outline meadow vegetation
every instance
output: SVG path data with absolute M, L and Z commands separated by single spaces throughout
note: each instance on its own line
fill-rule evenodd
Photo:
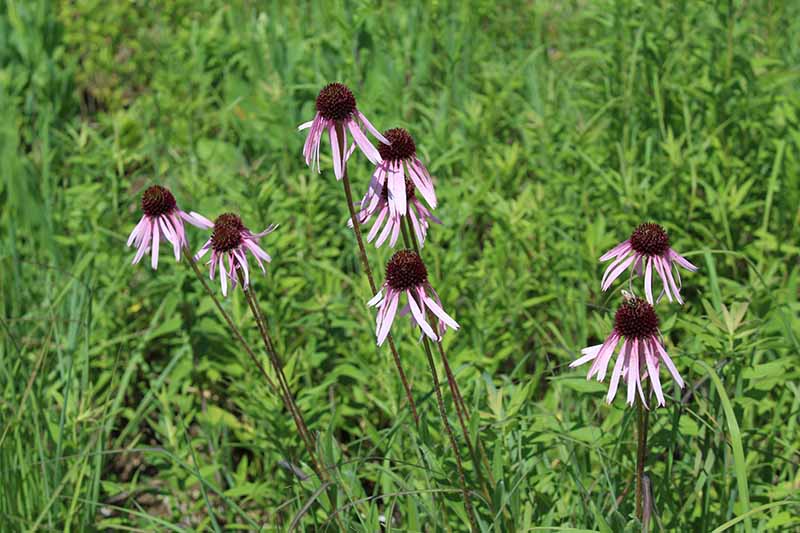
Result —
M 652 494 L 651 531 L 787 531 L 800 529 L 800 117 L 800 3 L 773 1 L 490 1 L 381 2 L 370 0 L 325 2 L 4 0 L 0 10 L 0 531 L 287 531 L 467 531 L 452 452 L 443 434 L 424 352 L 405 320 L 392 328 L 422 419 L 416 428 L 387 347 L 376 348 L 370 289 L 362 273 L 340 186 L 324 150 L 321 175 L 305 167 L 297 125 L 313 117 L 316 93 L 329 81 L 347 82 L 377 128 L 407 127 L 436 182 L 442 225 L 431 228 L 424 255 L 433 284 L 462 329 L 448 332 L 443 341 L 472 416 L 470 431 L 483 437 L 494 482 L 489 506 L 470 460 L 465 466 L 483 531 L 638 531 L 633 509 L 635 414 L 619 396 L 611 406 L 604 402 L 607 385 L 585 380 L 586 370 L 567 368 L 584 346 L 601 342 L 611 327 L 621 285 L 602 293 L 600 256 L 644 221 L 657 221 L 669 230 L 673 245 L 700 268 L 684 278 L 685 305 L 658 307 L 666 344 L 688 386 L 682 391 L 664 377 L 667 406 L 651 411 L 647 474 Z M 291 419 L 229 332 L 189 268 L 171 261 L 133 267 L 125 240 L 138 219 L 141 191 L 155 182 L 171 188 L 181 206 L 210 216 L 237 211 L 253 229 L 281 224 L 263 243 L 274 260 L 253 285 L 267 316 L 293 392 L 333 476 L 327 485 L 315 477 Z M 240 290 L 223 302 L 254 347 L 260 346 L 257 329 Z M 356 156 L 348 167 L 356 196 L 365 192 L 372 167 Z M 368 248 L 378 281 L 391 250 Z M 187 228 L 193 250 L 202 245 L 208 234 Z

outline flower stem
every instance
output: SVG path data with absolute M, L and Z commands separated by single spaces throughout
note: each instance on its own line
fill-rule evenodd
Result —
M 319 461 L 314 450 L 314 440 L 310 433 L 300 410 L 295 401 L 282 368 L 283 366 L 272 341 L 267 321 L 260 308 L 254 291 L 244 285 L 244 280 L 241 272 L 237 271 L 238 276 L 250 308 L 253 314 L 266 349 L 282 390 L 285 403 L 293 418 L 317 474 L 324 486 L 325 482 L 332 483 L 331 477 L 328 472 Z M 341 530 L 345 530 L 339 514 L 334 514 L 335 519 Z M 335 502 L 335 489 L 329 487 L 329 497 L 332 503 Z
M 303 417 L 295 401 L 282 368 L 282 364 L 275 350 L 266 321 L 260 309 L 255 294 L 249 286 L 245 287 L 244 280 L 241 272 L 237 270 L 238 277 L 250 309 L 255 319 L 263 342 L 271 363 L 278 379 L 278 383 L 286 406 L 292 416 L 298 431 L 320 479 L 328 480 L 328 473 L 320 464 L 314 451 L 314 443 Z
M 637 460 L 635 485 L 636 489 L 635 498 L 635 512 L 637 518 L 642 519 L 643 485 L 645 463 L 646 461 L 647 439 L 649 411 L 644 406 L 640 397 L 637 401 Z
M 208 285 L 204 276 L 200 271 L 189 248 L 184 245 L 183 252 L 196 276 L 200 281 L 207 294 L 209 295 L 220 313 L 231 330 L 234 336 L 241 344 L 252 361 L 258 369 L 273 393 L 280 395 L 277 387 L 264 368 L 232 319 L 222 306 L 215 294 Z
M 318 476 L 322 482 L 329 481 L 328 472 L 319 465 L 310 442 L 305 424 L 298 410 L 295 415 L 291 394 L 286 395 L 281 392 L 258 359 L 227 311 L 222 306 L 219 300 L 200 271 L 189 248 L 184 246 L 183 251 L 191 268 L 229 327 L 263 377 L 274 394 L 280 396 L 286 407 L 291 413 L 300 433 Z M 262 337 L 265 341 L 268 353 L 272 352 L 272 342 L 268 334 Z M 336 521 L 344 531 L 344 526 L 337 514 Z M 282 370 L 278 366 L 276 370 L 279 376 L 283 376 Z M 250 304 L 249 291 L 244 291 Z M 260 319 L 256 318 L 258 324 Z M 240 282 L 244 281 L 240 277 Z M 331 502 L 335 501 L 331 497 Z
M 489 500 L 489 489 L 486 485 L 481 466 L 486 470 L 491 486 L 496 485 L 480 435 L 476 436 L 476 443 L 481 453 L 482 465 L 478 458 L 470 438 L 465 419 L 470 419 L 471 417 L 462 396 L 459 386 L 451 369 L 441 338 L 437 343 L 437 345 L 456 409 L 463 435 L 467 445 L 478 475 L 481 480 L 485 494 Z M 409 218 L 406 216 L 406 225 L 401 227 L 406 247 L 412 247 L 421 258 L 421 250 Z M 436 324 L 436 318 L 429 313 L 432 324 Z
M 441 391 L 437 372 L 427 337 L 424 337 L 424 346 L 427 359 L 432 376 L 434 389 L 436 394 L 439 411 L 442 422 L 449 439 L 451 447 L 455 456 L 463 498 L 473 533 L 478 531 L 477 523 L 466 484 L 466 480 L 463 468 L 461 455 L 453 433 L 447 417 Z
M 339 140 L 340 150 L 343 159 L 342 163 L 343 169 L 343 186 L 349 211 L 359 250 L 360 258 L 363 267 L 368 279 L 372 295 L 377 294 L 377 289 L 372 272 L 370 268 L 362 236 L 359 222 L 356 215 L 347 169 L 347 163 L 344 157 L 347 148 L 344 144 L 344 129 L 340 122 L 336 124 L 336 132 Z M 419 427 L 419 418 L 413 396 L 396 347 L 390 333 L 387 338 L 396 368 L 405 391 L 408 403 L 414 418 L 415 424 Z

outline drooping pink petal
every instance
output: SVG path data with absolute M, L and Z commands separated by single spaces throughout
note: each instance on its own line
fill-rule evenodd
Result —
M 407 163 L 407 169 L 409 177 L 419 192 L 432 208 L 437 208 L 437 201 L 432 183 L 421 177 L 421 173 L 419 169 L 421 162 L 418 166 L 414 160 L 410 163 Z
M 598 355 L 599 363 L 598 381 L 603 381 L 605 377 L 608 365 L 612 356 L 613 356 L 617 346 L 621 338 L 620 336 L 615 330 L 606 339 L 604 348 L 600 354 Z
M 631 249 L 630 240 L 626 240 L 616 246 L 602 255 L 599 259 L 600 262 L 604 262 L 615 257 L 617 257 L 626 253 Z
M 383 230 L 378 238 L 375 243 L 375 247 L 380 247 L 386 240 L 389 236 L 395 224 L 400 224 L 400 218 L 394 216 L 390 214 L 386 224 Z
M 195 262 L 199 261 L 202 257 L 206 255 L 211 248 L 211 240 L 209 239 L 194 256 L 194 258 L 193 258 Z
M 674 278 L 672 274 L 672 266 L 670 262 L 666 258 L 661 258 L 662 263 L 662 267 L 666 273 L 672 290 L 675 297 L 679 304 L 683 304 L 683 301 L 680 295 L 679 289 L 676 284 Z
M 389 246 L 394 247 L 398 239 L 399 235 L 402 225 L 401 219 L 399 217 L 395 219 L 390 218 L 390 221 L 393 225 L 391 237 L 389 241 Z
M 654 257 L 654 265 L 657 273 L 662 282 L 665 294 L 670 302 L 672 302 L 673 298 L 669 287 L 669 283 L 666 276 L 663 265 L 659 257 Z
M 689 271 L 694 272 L 698 270 L 698 267 L 693 264 L 676 252 L 671 247 L 668 251 L 668 257 L 675 261 L 681 266 Z
M 136 240 L 140 232 L 146 227 L 146 223 L 147 217 L 143 216 L 132 231 L 128 238 L 126 246 L 130 247 L 132 243 Z
M 429 283 L 425 285 L 425 289 L 427 294 L 432 294 L 435 301 L 439 307 L 443 309 L 443 305 L 441 299 L 436 291 Z M 443 321 L 439 320 L 439 332 L 443 335 L 445 331 L 446 327 Z
M 445 312 L 441 306 L 431 298 L 426 295 L 425 299 L 425 303 L 430 310 L 440 319 L 453 329 L 457 331 L 460 327 L 458 323 L 449 315 Z
M 438 342 L 439 338 L 427 322 L 414 297 L 410 291 L 406 291 L 408 299 L 408 304 L 412 314 L 420 327 L 427 336 L 433 340 Z
M 176 250 L 176 256 L 179 251 L 179 242 L 165 216 L 156 217 L 162 234 L 168 242 L 174 246 Z
M 613 331 L 605 340 L 600 351 L 597 355 L 595 362 L 590 369 L 587 379 L 590 379 L 596 372 L 597 376 L 597 381 L 603 381 L 607 370 L 608 365 L 620 338 L 616 331 Z
M 145 226 L 140 232 L 140 243 L 139 241 L 137 252 L 131 264 L 138 264 L 149 247 L 150 241 L 152 237 L 151 233 L 152 225 L 149 219 L 146 219 Z
M 406 195 L 405 180 L 403 172 L 403 164 L 399 162 L 390 166 L 388 181 L 388 199 L 390 207 L 394 214 L 402 216 L 406 215 L 407 199 Z
M 661 358 L 664 362 L 673 378 L 682 390 L 684 386 L 684 382 L 677 370 L 673 362 L 662 345 L 657 339 L 653 339 L 652 342 L 659 354 Z
M 188 242 L 186 238 L 185 232 L 185 228 L 183 220 L 180 215 L 181 211 L 172 212 L 168 217 L 172 225 L 174 232 L 176 236 L 179 240 L 179 248 L 188 247 Z
M 225 269 L 224 260 L 224 254 L 219 254 L 218 265 L 220 271 L 221 287 L 223 296 L 227 296 L 227 288 L 228 274 Z
M 638 393 L 641 401 L 644 408 L 649 410 L 648 403 L 644 395 L 642 384 L 642 369 L 645 365 L 644 359 L 645 359 L 644 345 L 646 340 L 644 339 L 639 341 L 637 349 L 637 355 L 638 361 L 636 375 L 636 384 Z
M 316 168 L 317 172 L 321 172 L 319 161 L 320 146 L 322 142 L 322 136 L 328 125 L 326 121 L 318 113 L 308 134 L 304 148 L 304 154 L 306 159 L 306 163 L 312 171 Z
M 617 391 L 619 382 L 623 372 L 623 366 L 626 356 L 628 348 L 628 343 L 627 339 L 624 339 L 612 373 L 609 389 L 606 400 L 610 404 L 613 400 Z
M 321 139 L 323 124 L 323 119 L 317 111 L 313 120 L 303 124 L 298 128 L 299 131 L 305 129 L 310 128 L 305 141 L 303 149 L 303 153 L 306 163 L 313 171 L 316 163 L 316 166 L 319 171 L 318 158 L 318 149 Z
M 245 253 L 239 249 L 234 249 L 233 254 L 235 255 L 237 262 L 239 266 L 243 272 L 244 278 L 244 287 L 248 287 L 250 282 L 249 271 L 249 267 Z
M 425 232 L 423 231 L 417 216 L 416 217 L 414 209 L 414 204 L 412 201 L 411 207 L 409 207 L 407 215 L 411 219 L 413 229 L 420 247 L 424 247 Z
M 658 405 L 663 406 L 665 405 L 665 401 L 660 381 L 659 372 L 656 365 L 657 361 L 650 344 L 650 340 L 648 339 L 642 342 L 644 349 L 644 355 L 650 380 L 653 386 L 653 389 L 657 398 Z
M 634 263 L 631 267 L 632 272 L 631 277 L 634 272 L 639 276 L 641 276 L 643 272 L 643 260 L 646 256 L 639 254 Z
M 262 271 L 262 273 L 267 273 L 263 263 L 261 258 L 253 251 L 252 246 L 248 246 L 248 241 L 244 240 L 243 243 L 244 248 L 251 251 L 259 267 Z M 243 250 L 241 255 L 245 255 Z M 264 251 L 259 248 L 259 250 Z
M 271 256 L 262 249 L 254 240 L 245 238 L 242 242 L 242 245 L 253 253 L 257 258 L 262 259 L 268 262 L 271 262 Z
M 158 265 L 159 247 L 160 240 L 159 227 L 158 222 L 154 220 L 152 224 L 152 231 L 153 235 L 152 240 L 151 263 L 152 269 L 156 270 Z
M 381 301 L 378 306 L 378 309 L 376 315 L 376 338 L 381 329 L 382 324 L 385 316 L 389 307 L 389 300 L 392 295 L 392 291 L 389 289 L 387 289 L 386 295 Z
M 652 306 L 654 302 L 653 298 L 652 283 L 652 278 L 653 258 L 648 256 L 645 272 L 645 277 L 644 281 L 645 285 L 645 292 L 647 300 Z
M 387 145 L 391 145 L 391 142 L 386 139 L 370 122 L 364 115 L 364 114 L 357 110 L 356 112 L 358 117 L 370 133 L 379 141 Z
M 238 279 L 236 275 L 237 265 L 237 261 L 236 261 L 233 253 L 229 252 L 227 255 L 228 261 L 228 274 L 231 281 L 231 288 L 233 289 L 236 287 Z
M 569 367 L 574 368 L 584 364 L 595 359 L 603 346 L 603 344 L 596 345 L 584 348 L 581 352 L 583 355 L 577 359 L 570 363 Z M 587 380 L 591 377 L 587 375 Z
M 367 237 L 367 242 L 372 242 L 380 228 L 383 221 L 389 211 L 388 206 L 384 206 L 380 211 Z
M 328 130 L 331 149 L 335 176 L 337 180 L 341 180 L 343 177 L 343 163 L 340 150 L 338 135 L 335 127 Z
M 428 225 L 426 220 L 430 220 L 437 224 L 442 225 L 442 221 L 438 218 L 420 202 L 417 202 L 414 204 L 420 215 L 421 219 L 426 221 L 426 226 Z
M 367 192 L 361 202 L 361 209 L 367 209 L 368 204 L 370 205 L 369 209 L 374 209 L 374 205 L 380 200 L 382 191 L 387 180 L 388 164 L 387 162 L 381 162 L 376 167 L 371 177 Z
M 373 307 L 379 304 L 383 297 L 383 290 L 382 288 L 378 290 L 378 291 L 367 303 L 368 307 Z
M 614 259 L 607 267 L 601 280 L 601 288 L 605 284 L 607 279 L 611 273 L 619 265 L 626 260 L 626 256 L 627 255 L 623 254 Z
M 252 236 L 256 238 L 261 238 L 275 231 L 279 226 L 279 224 L 270 224 L 266 229 L 261 232 L 253 234 Z
M 629 349 L 629 364 L 627 380 L 627 402 L 629 405 L 633 405 L 635 398 L 636 388 L 638 383 L 639 375 L 638 352 L 638 339 L 633 339 L 631 346 Z
M 606 291 L 611 285 L 631 264 L 634 261 L 638 254 L 634 254 L 629 257 L 617 266 L 608 276 L 605 281 L 601 286 L 602 290 Z M 608 273 L 608 269 L 606 272 Z
M 367 138 L 361 130 L 357 122 L 351 119 L 351 120 L 346 121 L 347 126 L 351 133 L 355 142 L 371 163 L 375 165 L 382 161 L 381 157 L 378 151 L 372 143 Z
M 380 347 L 387 337 L 397 309 L 399 301 L 399 293 L 392 291 L 391 296 L 387 292 L 387 296 L 382 305 L 387 306 L 385 314 L 382 319 L 380 328 L 377 334 L 377 343 Z

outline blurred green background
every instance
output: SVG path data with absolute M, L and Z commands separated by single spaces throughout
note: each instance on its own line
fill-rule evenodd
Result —
M 387 349 L 375 348 L 369 288 L 360 270 L 340 184 L 334 179 L 326 149 L 321 176 L 304 167 L 297 125 L 313 117 L 315 94 L 330 80 L 350 85 L 362 110 L 379 129 L 406 126 L 435 179 L 444 226 L 432 228 L 424 250 L 432 282 L 462 329 L 446 335 L 445 344 L 487 449 L 502 510 L 475 499 L 485 531 L 633 530 L 634 417 L 621 398 L 608 407 L 603 386 L 566 367 L 582 347 L 599 342 L 610 329 L 621 285 L 601 294 L 599 256 L 644 220 L 658 221 L 670 231 L 673 246 L 701 268 L 684 278 L 685 306 L 658 305 L 665 341 L 689 387 L 680 392 L 667 377 L 668 406 L 652 412 L 648 472 L 653 494 L 652 531 L 797 530 L 800 487 L 798 241 L 800 234 L 800 3 L 775 1 L 366 1 L 343 2 L 2 0 L 0 18 L 0 531 L 336 530 L 332 508 L 350 531 L 394 531 L 461 531 L 466 527 L 452 456 L 441 430 L 423 352 L 404 320 L 393 328 L 424 421 L 416 430 Z M 212 216 L 234 209 L 254 231 L 280 222 L 282 226 L 262 243 L 275 260 L 254 283 L 287 364 L 286 371 L 325 460 L 336 465 L 336 490 L 321 493 L 315 480 L 300 481 L 285 466 L 292 463 L 311 473 L 291 420 L 232 339 L 189 269 L 164 256 L 157 273 L 144 264 L 132 268 L 125 240 L 139 218 L 139 194 L 153 182 L 172 188 L 181 207 Z M 255 347 L 257 330 L 240 293 L 224 302 Z M 364 194 L 370 164 L 359 154 L 349 166 L 355 195 Z M 369 249 L 377 272 L 391 252 Z M 208 234 L 189 227 L 191 246 L 200 247 Z

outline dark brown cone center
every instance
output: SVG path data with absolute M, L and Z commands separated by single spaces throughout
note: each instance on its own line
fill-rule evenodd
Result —
M 620 306 L 615 315 L 615 329 L 624 337 L 630 339 L 642 339 L 651 337 L 656 335 L 658 331 L 659 320 L 652 306 L 646 301 L 638 297 L 634 297 L 626 301 Z
M 636 228 L 631 235 L 630 240 L 633 250 L 642 254 L 650 256 L 662 256 L 669 248 L 669 237 L 665 229 L 660 225 L 653 223 L 643 223 Z
M 392 144 L 388 145 L 381 143 L 378 144 L 378 150 L 383 160 L 393 162 L 407 159 L 415 155 L 416 149 L 414 140 L 406 130 L 402 128 L 394 128 L 386 131 L 383 136 Z
M 356 110 L 356 101 L 354 95 L 348 87 L 340 83 L 331 83 L 323 88 L 318 95 L 316 102 L 316 109 L 323 117 L 330 120 L 339 121 L 346 119 Z
M 427 281 L 427 270 L 422 260 L 418 254 L 411 250 L 400 250 L 393 255 L 387 264 L 386 271 L 386 282 L 392 290 L 402 291 L 422 285 Z
M 242 234 L 245 228 L 240 217 L 232 213 L 226 213 L 221 215 L 215 220 L 211 240 L 212 249 L 218 252 L 227 252 L 236 248 L 242 244 Z
M 158 185 L 154 185 L 145 190 L 142 196 L 141 203 L 142 209 L 145 215 L 153 217 L 171 213 L 177 208 L 175 199 L 171 192 L 166 188 Z

